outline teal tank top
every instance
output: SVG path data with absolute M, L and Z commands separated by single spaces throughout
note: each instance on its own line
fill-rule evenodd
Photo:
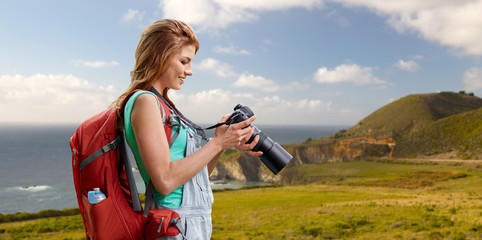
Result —
M 124 109 L 124 127 L 126 136 L 126 140 L 134 155 L 141 176 L 146 184 L 147 184 L 150 178 L 149 177 L 146 169 L 142 161 L 131 123 L 131 114 L 136 98 L 142 94 L 151 94 L 157 98 L 153 93 L 146 91 L 139 91 L 134 93 L 127 102 Z M 187 141 L 187 128 L 182 125 L 184 124 L 180 124 L 180 131 L 178 136 L 170 149 L 171 161 L 176 161 L 185 157 Z M 161 195 L 156 189 L 154 195 L 158 203 L 166 207 L 175 208 L 180 207 L 182 199 L 183 187 L 182 185 L 166 196 Z M 172 133 L 176 132 L 178 127 L 174 125 Z M 158 106 L 161 107 L 160 103 L 158 100 Z

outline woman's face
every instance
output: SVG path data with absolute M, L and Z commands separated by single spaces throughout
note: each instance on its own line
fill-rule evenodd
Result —
M 161 89 L 169 88 L 170 89 L 180 90 L 181 86 L 184 82 L 186 77 L 192 75 L 192 61 L 195 55 L 195 47 L 192 45 L 187 45 L 182 47 L 178 54 L 173 57 L 167 70 L 167 71 L 162 74 L 159 78 L 158 83 L 162 86 Z

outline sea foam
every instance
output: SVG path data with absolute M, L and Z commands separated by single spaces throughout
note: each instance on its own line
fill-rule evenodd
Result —
M 24 186 L 14 187 L 18 190 L 34 192 L 44 191 L 52 188 L 51 186 L 47 185 L 31 185 L 29 186 Z

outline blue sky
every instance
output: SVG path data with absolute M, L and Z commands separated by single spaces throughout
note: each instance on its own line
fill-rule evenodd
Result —
M 131 1 L 12 1 L 3 1 L 0 14 L 0 122 L 41 123 L 59 124 L 80 122 L 105 108 L 128 87 L 134 60 L 134 52 L 142 29 L 154 21 L 163 18 L 176 18 L 187 22 L 195 29 L 201 46 L 193 63 L 194 76 L 188 78 L 181 91 L 171 91 L 170 96 L 185 115 L 199 123 L 215 123 L 238 103 L 250 106 L 258 117 L 257 124 L 336 125 L 353 125 L 369 114 L 392 101 L 411 94 L 464 90 L 482 97 L 482 0 L 446 1 L 435 0 L 419 1 L 336 0 L 260 1 L 201 0 Z

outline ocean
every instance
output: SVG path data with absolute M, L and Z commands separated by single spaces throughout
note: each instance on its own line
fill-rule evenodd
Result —
M 72 125 L 48 126 L 0 125 L 0 214 L 23 212 L 36 212 L 47 209 L 61 209 L 77 207 L 77 203 L 72 176 L 71 159 L 69 140 L 77 127 Z M 271 126 L 259 125 L 258 127 L 272 139 L 281 144 L 286 144 L 302 142 L 309 138 L 315 139 L 335 133 L 339 130 L 349 128 L 345 126 Z M 231 182 L 227 184 L 219 185 L 214 184 L 212 188 L 238 188 L 244 184 Z M 140 193 L 144 191 L 140 177 L 137 172 L 136 177 Z M 214 131 L 207 131 L 208 135 Z

